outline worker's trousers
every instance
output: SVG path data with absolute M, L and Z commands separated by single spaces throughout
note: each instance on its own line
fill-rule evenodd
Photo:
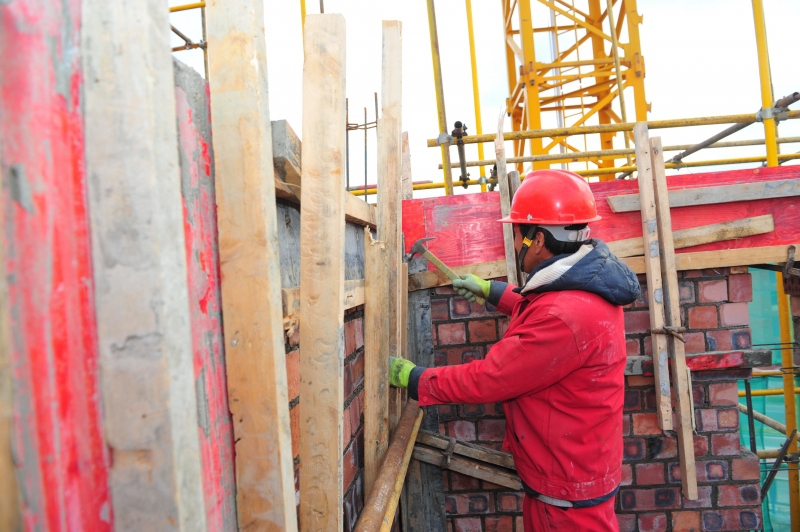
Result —
M 614 511 L 615 497 L 599 505 L 587 508 L 577 508 L 564 509 L 542 502 L 526 494 L 523 506 L 524 532 L 577 531 L 606 532 L 619 532 L 618 523 Z

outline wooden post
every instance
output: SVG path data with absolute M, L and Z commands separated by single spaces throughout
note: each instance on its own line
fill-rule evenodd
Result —
M 669 201 L 661 140 L 659 136 L 650 140 L 650 149 L 659 235 L 659 251 L 665 281 L 665 317 L 667 326 L 681 327 L 680 300 Z M 686 365 L 684 343 L 669 335 L 668 340 L 673 386 L 676 397 L 676 428 L 681 471 L 682 489 L 684 496 L 690 500 L 697 500 L 698 494 L 694 452 L 692 392 Z M 637 162 L 639 156 L 637 147 Z
M 500 190 L 500 197 L 501 213 L 504 218 L 510 214 L 511 197 L 512 197 L 509 180 L 506 167 L 505 146 L 503 138 L 503 128 L 505 113 L 504 110 L 500 116 L 498 123 L 498 131 L 495 140 L 496 166 L 497 172 L 497 180 Z M 518 279 L 516 256 L 514 245 L 514 236 L 512 224 L 502 224 L 503 236 L 506 261 L 506 272 L 508 284 L 518 285 L 525 280 Z
M 206 530 L 198 430 L 178 154 L 173 67 L 170 53 L 168 13 L 163 3 L 153 0 L 135 4 L 118 0 L 87 0 L 83 2 L 82 43 L 83 71 L 88 73 L 83 91 L 84 101 L 86 172 L 89 189 L 97 324 L 105 436 L 111 455 L 111 487 L 115 530 Z
M 647 123 L 641 122 L 634 126 L 636 156 L 641 203 L 642 234 L 645 252 L 644 257 L 645 262 L 651 331 L 664 330 L 664 301 L 662 283 L 661 263 L 659 259 L 659 238 L 656 209 L 653 187 L 652 168 L 648 138 Z M 663 430 L 672 430 L 672 414 L 668 365 L 668 350 L 666 335 L 651 332 L 653 350 L 656 403 L 659 427 Z
M 408 132 L 402 132 L 402 138 L 401 155 L 402 159 L 401 168 L 401 193 L 402 199 L 413 199 L 413 187 L 410 152 Z
M 402 256 L 402 203 L 401 199 L 402 141 L 401 117 L 402 113 L 402 27 L 401 21 L 382 21 L 382 117 L 378 121 L 378 191 L 377 198 L 378 220 L 378 238 L 386 244 L 389 256 L 388 273 L 389 284 L 388 315 L 390 331 L 389 342 L 390 355 L 402 357 L 405 349 L 401 345 L 401 300 L 400 293 L 402 286 L 400 279 Z M 400 390 L 391 390 L 389 396 L 389 427 L 392 432 L 399 421 L 402 410 Z
M 388 307 L 389 287 L 388 273 L 389 263 L 389 253 L 386 244 L 373 239 L 369 228 L 365 228 L 365 257 L 364 360 L 365 387 L 364 406 L 364 438 L 365 444 L 364 467 L 365 471 L 364 494 L 370 493 L 388 447 L 389 437 L 389 385 L 387 377 L 389 370 L 389 313 L 385 311 Z
M 229 405 L 233 421 L 236 460 L 237 510 L 239 527 L 266 530 L 297 530 L 283 332 L 278 237 L 276 216 L 272 132 L 269 114 L 266 50 L 263 22 L 263 0 L 210 0 L 207 4 L 208 61 L 211 99 L 219 237 L 219 247 Z
M 340 532 L 343 528 L 343 445 L 342 441 L 343 409 L 344 304 L 345 196 L 345 19 L 337 13 L 306 16 L 304 36 L 305 61 L 303 79 L 302 175 L 303 199 L 301 204 L 300 343 L 300 526 L 305 531 L 327 530 Z

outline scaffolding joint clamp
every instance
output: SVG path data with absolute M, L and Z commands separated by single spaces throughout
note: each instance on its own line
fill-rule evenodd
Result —
M 453 137 L 445 132 L 441 132 L 443 133 L 440 133 L 436 140 L 437 145 L 449 145 L 453 142 Z
M 773 119 L 786 109 L 771 107 L 761 109 L 755 114 L 756 121 L 761 122 L 764 120 Z

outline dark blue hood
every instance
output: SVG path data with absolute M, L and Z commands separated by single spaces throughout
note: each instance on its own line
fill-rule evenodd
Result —
M 623 306 L 631 303 L 636 300 L 640 293 L 640 287 L 636 274 L 623 262 L 611 253 L 607 245 L 598 239 L 593 239 L 588 242 L 595 248 L 553 282 L 525 292 L 541 293 L 553 291 L 572 290 L 579 290 L 597 294 L 613 304 Z M 554 257 L 543 262 L 526 278 L 526 284 L 535 273 L 559 260 L 570 256 L 565 254 Z M 523 287 L 516 290 L 522 292 Z

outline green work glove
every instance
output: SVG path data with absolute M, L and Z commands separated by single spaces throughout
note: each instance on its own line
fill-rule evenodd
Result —
M 461 278 L 453 280 L 453 286 L 457 291 L 459 295 L 471 302 L 475 301 L 477 295 L 486 299 L 489 295 L 491 285 L 491 281 L 484 280 L 472 274 L 461 275 Z
M 389 374 L 390 384 L 395 387 L 402 388 L 408 388 L 410 373 L 417 366 L 410 361 L 397 357 L 390 357 L 390 365 Z

